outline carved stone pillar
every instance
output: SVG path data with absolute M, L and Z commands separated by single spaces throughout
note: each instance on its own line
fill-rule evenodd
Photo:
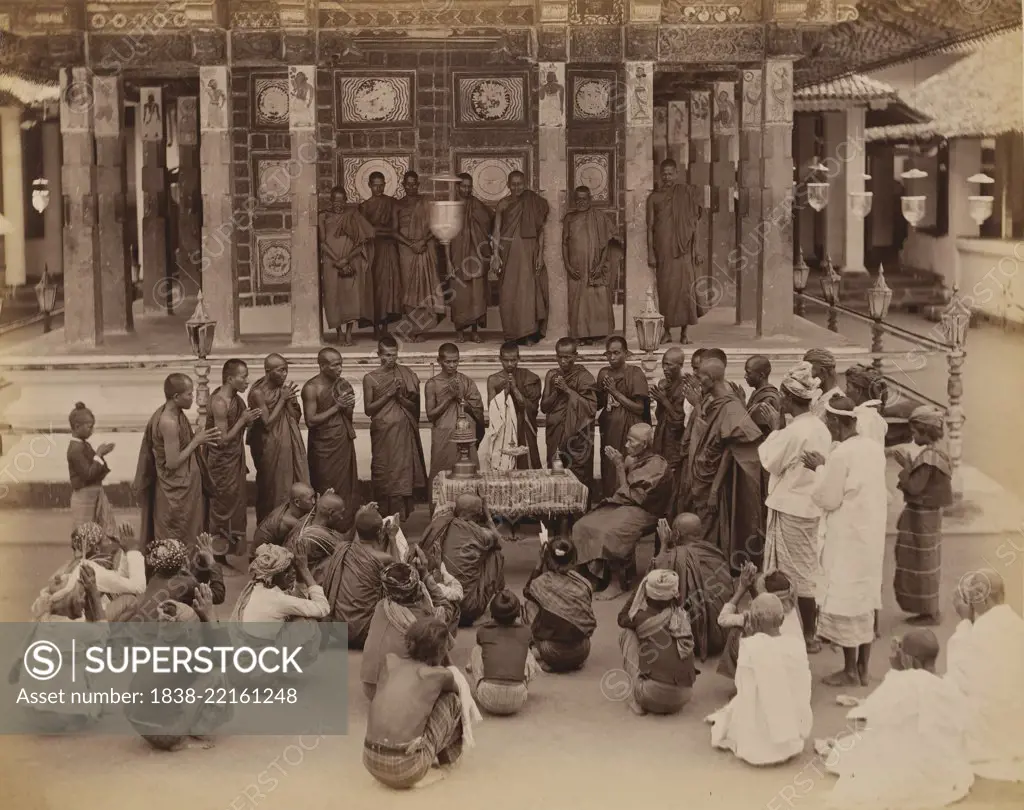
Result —
M 102 293 L 103 330 L 107 334 L 123 334 L 132 329 L 132 297 L 130 259 L 125 230 L 127 182 L 123 120 L 123 85 L 120 76 L 93 76 L 94 105 L 93 114 L 96 157 L 97 229 L 98 266 Z
M 765 93 L 763 139 L 762 204 L 763 258 L 758 279 L 758 294 L 757 335 L 762 336 L 792 333 L 793 315 L 792 190 L 793 167 L 792 148 L 793 106 L 793 60 L 788 58 L 766 60 L 764 77 Z
M 142 177 L 141 200 L 143 209 L 142 232 L 142 292 L 145 312 L 169 312 L 182 301 L 181 290 L 169 281 L 167 271 L 166 216 L 167 197 L 166 178 L 166 146 L 164 120 L 165 112 L 161 87 L 140 87 L 140 103 L 137 108 L 136 125 L 141 135 L 142 151 Z
M 63 148 L 62 188 L 64 193 L 63 204 L 65 209 L 63 234 L 64 256 L 65 343 L 70 346 L 95 347 L 103 342 L 102 292 L 97 268 L 98 258 L 94 177 L 94 147 L 92 125 L 92 88 L 89 69 L 82 67 L 61 70 L 61 92 L 60 113 Z
M 732 258 L 736 243 L 736 214 L 733 196 L 733 191 L 736 184 L 736 163 L 734 157 L 738 132 L 738 116 L 735 97 L 735 82 L 715 82 L 712 92 L 712 159 L 711 253 L 712 279 L 709 298 L 709 304 L 726 307 L 736 305 L 736 287 Z
M 824 112 L 825 149 L 821 157 L 823 164 L 827 167 L 826 176 L 829 183 L 829 202 L 822 214 L 825 225 L 825 252 L 832 260 L 835 267 L 841 269 L 846 266 L 845 237 L 847 218 L 846 196 L 848 176 L 843 160 L 839 157 L 840 153 L 846 153 L 847 116 L 845 110 Z
M 626 62 L 625 66 L 626 74 L 625 203 L 626 235 L 624 333 L 627 339 L 635 341 L 636 332 L 633 318 L 645 308 L 646 290 L 655 284 L 654 273 L 647 265 L 646 199 L 654 187 L 654 160 L 653 62 Z
M 317 196 L 316 177 L 317 157 L 316 134 L 316 66 L 291 66 L 289 70 L 289 103 L 292 167 L 290 171 L 292 220 L 291 263 L 291 289 L 290 293 L 292 322 L 291 336 L 292 346 L 318 347 L 322 340 L 317 243 Z
M 709 213 L 711 205 L 711 92 L 702 90 L 691 92 L 689 100 L 690 123 L 689 142 L 689 161 L 688 183 L 702 188 L 704 196 L 704 213 L 697 225 L 695 236 L 695 258 L 694 267 L 695 281 L 701 294 L 705 296 L 710 286 L 711 266 L 711 235 Z
M 566 93 L 562 93 L 560 105 L 556 104 L 557 96 L 545 98 L 545 105 L 538 116 L 538 150 L 539 176 L 542 180 L 540 192 L 549 204 L 549 213 L 544 232 L 544 258 L 549 280 L 549 311 L 546 334 L 556 339 L 568 334 L 568 292 L 567 277 L 561 253 L 562 221 L 568 206 L 566 132 Z M 544 85 L 549 74 L 554 74 L 560 86 L 566 88 L 565 62 L 543 62 L 538 65 L 540 85 Z
M 763 87 L 763 71 L 759 69 L 743 70 L 740 92 L 740 117 L 738 174 L 739 196 L 738 201 L 739 239 L 734 262 L 738 284 L 737 295 L 737 316 L 739 322 L 753 322 L 757 320 L 758 300 L 758 274 L 762 258 L 762 232 L 760 227 L 762 212 L 761 175 L 762 163 Z
M 201 218 L 200 159 L 198 139 L 198 99 L 194 95 L 177 98 L 177 132 L 179 159 L 178 187 L 179 191 L 175 272 L 186 296 L 194 296 L 201 286 L 200 271 L 202 228 Z
M 689 110 L 687 101 L 671 101 L 668 105 L 668 124 L 667 128 L 668 150 L 668 157 L 676 161 L 680 177 L 686 177 L 689 163 Z
M 2 163 L 3 214 L 10 226 L 10 231 L 3 238 L 5 275 L 5 284 L 10 286 L 26 284 L 25 198 L 24 189 L 22 139 L 20 124 L 22 108 L 15 106 L 0 107 L 0 152 Z
M 866 119 L 866 107 L 851 107 L 846 112 L 846 137 L 837 157 L 842 165 L 842 169 L 845 179 L 845 193 L 842 199 L 835 199 L 832 204 L 839 204 L 845 212 L 845 243 L 843 273 L 868 273 L 865 264 L 865 220 L 853 213 L 850 208 L 850 194 L 865 191 L 866 156 L 866 145 L 864 139 Z
M 667 106 L 659 106 L 654 108 L 654 130 L 653 134 L 654 150 L 654 165 L 656 172 L 662 161 L 669 157 L 668 134 L 668 110 Z

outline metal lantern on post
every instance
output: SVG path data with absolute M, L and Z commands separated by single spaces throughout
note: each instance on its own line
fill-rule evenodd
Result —
M 865 190 L 863 191 L 851 191 L 848 195 L 849 212 L 861 219 L 866 218 L 871 211 L 873 199 L 873 192 Z M 871 178 L 869 174 L 863 174 L 862 177 L 866 185 Z
M 946 433 L 955 495 L 962 495 L 962 481 L 959 475 L 959 469 L 962 457 L 962 429 L 964 421 L 964 414 L 962 404 L 963 391 L 962 370 L 966 355 L 965 350 L 966 340 L 971 317 L 971 310 L 959 294 L 959 286 L 954 286 L 952 297 L 948 306 L 941 316 L 940 324 L 945 340 L 949 347 L 947 354 L 948 377 L 947 382 L 948 407 L 946 415 Z
M 809 278 L 810 269 L 805 260 L 801 247 L 798 252 L 798 257 L 793 270 L 793 284 L 794 290 L 797 294 L 795 304 L 795 314 L 801 317 L 805 315 L 805 303 L 802 295 L 806 289 Z
M 875 283 L 867 293 L 870 318 L 873 318 L 871 351 L 873 356 L 872 364 L 875 369 L 880 371 L 882 366 L 882 359 L 879 355 L 883 349 L 882 341 L 883 331 L 881 325 L 883 320 L 887 317 L 893 296 L 893 292 L 885 282 L 884 273 L 884 267 L 880 264 L 878 276 Z
M 449 183 L 449 200 L 432 201 L 430 205 L 430 227 L 431 231 L 441 244 L 446 246 L 450 245 L 451 240 L 460 233 L 463 226 L 463 212 L 464 203 L 456 198 L 456 187 L 462 180 L 454 174 L 439 174 L 430 179 L 435 183 Z
M 634 321 L 639 348 L 644 354 L 641 364 L 641 368 L 649 378 L 653 375 L 657 367 L 654 352 L 660 347 L 664 334 L 664 326 L 665 318 L 658 310 L 655 302 L 653 286 L 646 289 L 646 304 L 644 310 L 638 315 L 634 317 Z
M 38 178 L 33 181 L 31 197 L 31 203 L 34 210 L 39 214 L 43 214 L 49 206 L 50 198 L 49 181 L 43 178 Z
M 57 285 L 52 282 L 48 273 L 48 265 L 44 265 L 44 272 L 39 282 L 35 287 L 35 292 L 39 308 L 43 318 L 43 332 L 48 334 L 51 330 L 51 316 L 56 304 L 56 297 L 58 289 Z
M 926 195 L 908 195 L 901 196 L 901 210 L 905 219 L 911 227 L 916 227 L 924 218 L 926 211 Z M 901 173 L 901 179 L 909 182 L 923 179 L 927 177 L 928 173 L 917 168 L 913 168 Z
M 969 212 L 972 219 L 980 228 L 983 223 L 990 218 L 993 212 L 994 196 L 981 194 L 968 196 Z M 995 182 L 994 178 L 984 173 L 978 173 L 968 178 L 966 182 L 980 185 L 984 187 Z
M 809 180 L 806 185 L 808 203 L 812 209 L 818 212 L 822 211 L 828 205 L 829 199 L 829 190 L 830 186 L 827 181 L 813 180 Z M 827 173 L 828 169 L 820 160 L 816 160 L 814 164 L 809 167 L 813 178 Z
M 829 255 L 827 255 L 823 266 L 823 272 L 820 282 L 823 296 L 829 307 L 828 314 L 828 329 L 833 332 L 839 332 L 837 323 L 838 313 L 836 306 L 839 300 L 841 283 L 841 277 L 836 271 Z
M 197 380 L 196 392 L 197 414 L 196 424 L 201 429 L 205 427 L 205 423 L 209 398 L 209 379 L 210 365 L 207 359 L 212 350 L 215 335 L 216 321 L 211 318 L 205 308 L 202 292 L 199 291 L 197 301 L 197 306 L 185 326 L 191 349 L 197 360 L 195 368 Z

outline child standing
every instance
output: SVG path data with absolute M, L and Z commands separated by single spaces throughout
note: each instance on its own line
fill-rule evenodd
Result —
M 490 714 L 509 715 L 518 713 L 524 706 L 528 696 L 527 683 L 539 668 L 530 650 L 532 630 L 518 621 L 521 611 L 520 601 L 513 592 L 505 588 L 493 597 L 490 606 L 491 621 L 478 629 L 477 638 L 467 669 L 474 686 L 478 705 Z
M 88 440 L 94 431 L 95 416 L 82 402 L 78 402 L 68 416 L 72 436 L 67 451 L 67 457 L 72 494 L 70 504 L 74 529 L 86 523 L 96 523 L 111 532 L 116 533 L 116 526 L 110 505 L 103 490 L 102 483 L 110 471 L 105 458 L 116 446 L 112 443 L 103 443 L 95 450 Z

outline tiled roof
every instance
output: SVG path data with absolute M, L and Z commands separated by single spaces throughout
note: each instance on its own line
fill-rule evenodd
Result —
M 867 102 L 886 99 L 899 101 L 899 96 L 894 88 L 885 83 L 860 74 L 851 74 L 842 77 L 798 89 L 794 93 L 794 100 L 801 101 L 834 100 L 839 101 L 863 101 Z
M 21 105 L 28 106 L 57 101 L 60 96 L 60 88 L 57 82 L 47 83 L 32 79 L 15 72 L 11 72 L 0 70 L 0 96 L 9 97 Z
M 1024 131 L 1024 105 L 1021 83 L 1024 67 L 1022 34 L 1019 30 L 1004 35 L 979 47 L 975 52 L 926 80 L 905 95 L 904 99 L 908 105 L 924 113 L 932 120 L 928 123 L 869 128 L 865 134 L 867 141 L 910 140 L 931 138 L 994 137 L 1008 132 Z

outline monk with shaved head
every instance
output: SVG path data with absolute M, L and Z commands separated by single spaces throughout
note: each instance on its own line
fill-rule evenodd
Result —
M 668 464 L 673 483 L 673 493 L 678 489 L 682 455 L 682 445 L 685 422 L 686 387 L 683 372 L 685 357 L 683 350 L 678 347 L 670 347 L 664 353 L 662 358 L 663 378 L 656 386 L 650 389 L 650 396 L 656 405 L 655 412 L 655 431 L 652 451 L 662 456 Z
M 291 487 L 288 500 L 275 508 L 257 527 L 253 537 L 250 556 L 254 556 L 255 549 L 265 544 L 283 545 L 297 524 L 311 512 L 316 502 L 316 493 L 309 484 L 298 482 Z
M 331 489 L 343 499 L 351 510 L 354 505 L 358 480 L 353 413 L 356 397 L 351 383 L 342 376 L 343 364 L 341 353 L 333 348 L 324 348 L 317 355 L 319 373 L 303 385 L 302 396 L 305 423 L 308 429 L 308 454 L 310 483 L 319 494 Z
M 341 496 L 328 489 L 318 500 L 311 514 L 296 524 L 285 543 L 285 547 L 297 554 L 301 548 L 305 551 L 308 564 L 315 581 L 319 584 L 323 584 L 326 564 L 337 546 L 344 540 L 351 523 L 346 502 Z
M 249 407 L 260 411 L 262 417 L 249 428 L 249 441 L 256 470 L 257 498 L 256 508 L 257 520 L 261 522 L 279 505 L 287 501 L 292 485 L 297 482 L 310 483 L 307 459 L 299 425 L 301 410 L 297 401 L 298 389 L 295 384 L 288 382 L 288 361 L 277 353 L 266 356 L 264 363 L 265 375 L 252 386 L 249 396 Z
M 769 382 L 772 371 L 772 366 L 768 358 L 761 355 L 753 355 L 746 361 L 743 378 L 752 391 L 746 401 L 747 412 L 765 436 L 782 425 L 778 422 L 781 406 L 781 395 L 778 389 Z
M 641 423 L 630 428 L 626 439 L 625 454 L 610 446 L 604 447 L 604 453 L 616 469 L 619 485 L 614 494 L 576 522 L 572 530 L 572 540 L 581 569 L 599 584 L 607 583 L 607 587 L 597 598 L 604 600 L 614 599 L 631 586 L 630 579 L 636 572 L 635 548 L 638 540 L 655 528 L 658 520 L 665 512 L 671 492 L 671 481 L 667 461 L 652 451 L 654 429 L 649 425 Z

